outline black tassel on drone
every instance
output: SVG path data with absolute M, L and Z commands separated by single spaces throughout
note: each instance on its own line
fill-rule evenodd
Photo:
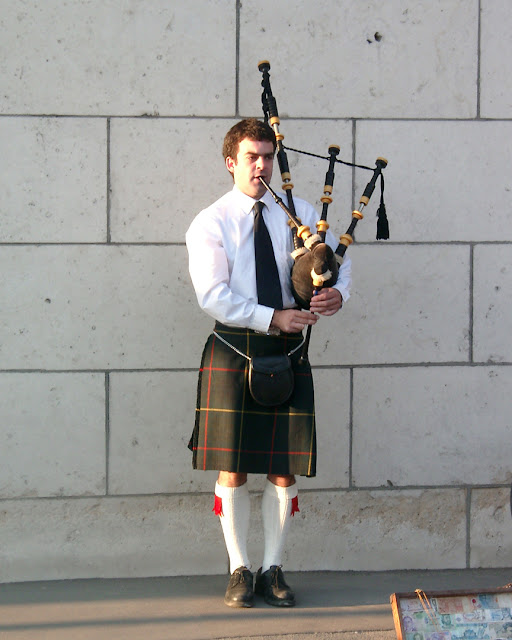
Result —
M 389 225 L 386 212 L 386 207 L 384 201 L 384 179 L 381 173 L 381 193 L 380 204 L 377 213 L 377 231 L 376 240 L 386 239 L 385 240 L 389 239 Z

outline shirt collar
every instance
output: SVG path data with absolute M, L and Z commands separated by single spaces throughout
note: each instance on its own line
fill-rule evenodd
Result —
M 254 204 L 258 201 L 245 194 L 235 185 L 233 187 L 233 191 L 237 201 L 242 211 L 247 215 L 252 214 Z M 267 191 L 259 200 L 263 202 L 269 209 L 273 201 L 271 194 Z

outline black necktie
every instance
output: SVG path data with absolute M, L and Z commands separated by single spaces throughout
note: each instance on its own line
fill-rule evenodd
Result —
M 280 282 L 271 240 L 269 233 L 263 218 L 263 211 L 264 203 L 257 201 L 254 206 L 254 238 L 256 269 L 256 276 L 258 300 L 259 304 L 281 310 L 283 306 Z

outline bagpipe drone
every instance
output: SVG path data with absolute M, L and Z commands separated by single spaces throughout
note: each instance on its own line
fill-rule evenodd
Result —
M 329 157 L 306 154 L 329 160 L 329 166 L 326 174 L 323 194 L 321 198 L 322 210 L 315 234 L 308 226 L 303 226 L 296 214 L 292 192 L 293 186 L 290 174 L 286 150 L 307 153 L 283 145 L 284 136 L 279 131 L 280 121 L 276 101 L 272 93 L 269 74 L 270 63 L 265 60 L 258 63 L 258 68 L 262 75 L 262 105 L 265 121 L 273 128 L 277 142 L 276 153 L 283 183 L 282 188 L 286 195 L 287 205 L 260 176 L 261 181 L 277 203 L 287 214 L 293 235 L 294 250 L 291 254 L 294 260 L 291 275 L 293 296 L 301 309 L 309 309 L 311 298 L 323 288 L 332 286 L 337 282 L 339 267 L 347 249 L 353 243 L 355 226 L 363 217 L 363 210 L 368 204 L 380 176 L 381 182 L 381 200 L 377 215 L 377 232 L 376 239 L 389 239 L 389 229 L 383 197 L 384 183 L 382 172 L 387 165 L 387 160 L 381 157 L 376 158 L 375 168 L 358 165 L 336 159 L 340 151 L 340 146 L 332 145 L 328 148 Z M 373 171 L 373 175 L 367 184 L 360 199 L 358 208 L 352 212 L 352 220 L 345 233 L 341 235 L 338 247 L 334 252 L 325 242 L 325 236 L 328 228 L 327 217 L 328 208 L 332 201 L 334 178 L 334 167 L 337 162 L 343 164 Z M 312 327 L 309 324 L 301 357 L 302 362 L 306 359 Z

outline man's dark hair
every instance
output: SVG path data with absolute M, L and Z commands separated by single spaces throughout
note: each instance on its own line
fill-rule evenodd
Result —
M 230 157 L 236 160 L 237 155 L 240 142 L 245 139 L 257 141 L 268 141 L 272 143 L 275 151 L 277 145 L 274 130 L 266 123 L 255 118 L 249 118 L 240 121 L 229 130 L 225 137 L 223 147 L 223 155 L 224 159 Z

